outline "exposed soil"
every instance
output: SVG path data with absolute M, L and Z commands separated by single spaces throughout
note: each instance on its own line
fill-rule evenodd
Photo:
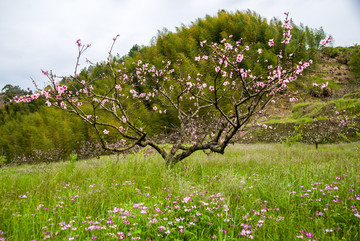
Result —
M 319 72 L 321 73 L 325 73 L 326 74 L 323 78 L 324 80 L 333 81 L 337 84 L 342 84 L 344 85 L 349 84 L 349 80 L 353 78 L 351 74 L 349 66 L 343 63 L 340 62 L 342 62 L 342 58 L 341 56 L 333 58 L 332 58 L 328 56 L 323 53 L 319 53 L 320 62 L 319 66 L 320 70 Z

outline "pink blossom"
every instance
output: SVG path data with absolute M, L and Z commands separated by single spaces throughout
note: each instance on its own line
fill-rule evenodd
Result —
M 238 62 L 242 62 L 244 56 L 241 54 L 240 53 L 237 57 L 236 61 Z
M 49 75 L 49 72 L 47 71 L 41 70 L 44 75 L 47 76 Z
M 225 49 L 231 50 L 233 47 L 231 44 L 227 43 L 225 43 Z
M 333 39 L 334 38 L 330 37 L 327 39 L 321 40 L 320 43 L 323 47 L 324 46 L 331 42 Z
M 270 47 L 274 46 L 274 42 L 273 39 L 270 39 L 268 43 Z
M 220 71 L 220 67 L 218 65 L 215 69 L 216 72 L 219 72 Z
M 201 57 L 199 56 L 197 57 L 195 57 L 195 61 L 200 61 Z
M 104 134 L 109 134 L 109 131 L 105 129 L 103 131 Z
M 327 82 L 323 84 L 322 83 L 321 88 L 324 88 L 328 86 L 328 82 Z
M 212 91 L 214 91 L 214 86 L 209 86 L 209 90 Z
M 153 109 L 154 110 L 156 111 L 157 110 L 157 106 L 154 106 Z

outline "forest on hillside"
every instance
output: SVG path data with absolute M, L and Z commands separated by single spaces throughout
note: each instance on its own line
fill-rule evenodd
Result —
M 224 39 L 241 40 L 243 45 L 249 46 L 250 56 L 258 50 L 262 50 L 261 57 L 247 58 L 242 63 L 244 69 L 252 69 L 254 75 L 261 74 L 270 64 L 275 64 L 278 58 L 276 53 L 280 51 L 283 34 L 283 23 L 277 19 L 268 20 L 251 11 L 230 13 L 225 11 L 219 11 L 217 15 L 200 18 L 188 25 L 183 25 L 177 28 L 175 33 L 165 29 L 160 31 L 149 46 L 134 45 L 126 56 L 112 56 L 112 63 L 121 63 L 129 71 L 136 71 L 134 64 L 140 60 L 145 63 L 150 63 L 156 66 L 162 65 L 164 62 L 171 61 L 171 68 L 199 73 L 207 71 L 207 66 L 193 62 L 196 57 L 204 55 L 209 49 L 201 48 L 200 43 L 204 41 L 216 43 L 221 43 Z M 24 95 L 30 98 L 34 93 L 28 90 L 23 90 L 17 86 L 7 85 L 2 89 L 0 100 L 0 155 L 2 161 L 8 163 L 36 162 L 41 161 L 50 162 L 65 159 L 74 154 L 79 158 L 86 158 L 103 154 L 101 147 L 96 135 L 90 126 L 73 114 L 52 107 L 48 108 L 42 100 L 37 100 L 27 103 L 14 103 L 14 99 Z M 348 67 L 352 75 L 342 83 L 331 82 L 326 88 L 314 88 L 313 83 L 324 84 L 327 78 L 313 75 L 321 72 L 322 58 L 314 54 L 325 37 L 324 29 L 312 29 L 301 24 L 297 25 L 292 22 L 292 42 L 286 47 L 286 51 L 295 53 L 294 61 L 303 61 L 311 57 L 316 67 L 310 71 L 305 71 L 300 83 L 294 83 L 289 88 L 298 89 L 304 96 L 323 101 L 334 100 L 335 92 L 346 86 L 356 90 L 360 83 L 360 50 L 359 46 L 345 48 L 339 47 L 328 47 L 321 51 L 327 57 L 336 60 L 333 65 L 340 64 Z M 150 135 L 164 136 L 176 130 L 176 123 L 175 113 L 169 112 L 153 115 L 154 102 L 145 101 L 137 106 L 137 112 L 133 115 L 141 115 L 144 127 Z M 91 81 L 94 88 L 105 93 L 112 83 L 110 76 L 112 71 L 105 61 L 81 70 L 79 77 L 87 82 Z M 346 108 L 350 106 L 354 117 L 358 116 L 360 112 L 359 96 L 353 95 L 354 102 L 346 102 Z M 270 141 L 270 137 L 262 137 L 264 133 L 254 132 L 248 135 L 260 137 L 255 141 Z M 109 140 L 115 143 L 120 140 L 118 135 L 109 136 Z M 138 87 L 136 93 L 145 93 L 149 90 Z M 273 49 L 268 45 L 271 38 L 276 44 Z M 254 141 L 248 136 L 241 141 Z M 173 129 L 163 128 L 167 126 L 174 126 Z M 330 138 L 324 141 L 336 141 Z M 285 128 L 284 132 L 290 131 Z

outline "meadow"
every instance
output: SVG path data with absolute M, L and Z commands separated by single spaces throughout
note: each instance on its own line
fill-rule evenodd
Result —
M 106 156 L 96 159 L 78 161 L 74 160 L 47 164 L 0 167 L 0 240 L 119 240 L 247 240 L 360 240 L 360 151 L 358 143 L 344 144 L 320 145 L 318 150 L 313 145 L 297 144 L 289 147 L 285 145 L 275 144 L 234 145 L 229 147 L 224 155 L 197 153 L 171 168 L 166 168 L 164 162 L 159 155 L 141 152 L 124 156 Z

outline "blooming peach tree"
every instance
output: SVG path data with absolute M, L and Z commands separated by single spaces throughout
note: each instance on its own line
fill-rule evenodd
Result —
M 90 46 L 82 44 L 80 40 L 76 42 L 79 53 L 74 75 L 60 78 L 50 71 L 42 71 L 49 79 L 51 87 L 39 90 L 35 95 L 18 98 L 14 101 L 28 101 L 32 99 L 43 98 L 48 106 L 53 106 L 74 113 L 94 128 L 104 149 L 116 152 L 122 152 L 135 147 L 152 147 L 162 156 L 168 166 L 174 165 L 195 152 L 201 150 L 224 154 L 225 149 L 237 133 L 250 123 L 264 111 L 269 104 L 274 103 L 277 97 L 288 94 L 288 84 L 293 81 L 311 64 L 310 60 L 295 63 L 296 53 L 287 53 L 286 47 L 291 40 L 291 26 L 286 13 L 286 19 L 283 25 L 284 32 L 283 39 L 278 45 L 277 61 L 268 65 L 265 71 L 257 74 L 251 69 L 245 68 L 244 60 L 259 61 L 263 49 L 253 49 L 252 45 L 246 46 L 241 39 L 236 41 L 230 36 L 219 43 L 199 42 L 205 53 L 194 58 L 193 65 L 197 68 L 187 71 L 181 69 L 181 60 L 175 63 L 164 61 L 161 67 L 139 60 L 133 64 L 131 69 L 126 67 L 126 61 L 119 63 L 111 57 L 111 53 L 118 36 L 114 38 L 106 64 L 109 73 L 105 76 L 109 84 L 105 88 L 96 88 L 95 84 L 103 78 L 83 78 L 78 73 L 78 63 L 83 54 Z M 152 115 L 173 115 L 176 119 L 172 125 L 163 127 L 171 129 L 171 142 L 168 137 L 161 135 L 150 135 L 148 130 L 152 127 L 146 125 L 149 119 L 144 119 L 139 106 L 145 103 Z M 115 145 L 109 141 L 109 136 L 115 134 L 121 141 L 121 145 Z M 268 43 L 268 48 L 275 48 L 277 43 L 271 38 Z M 329 43 L 330 39 L 322 41 L 322 45 Z M 163 145 L 164 141 L 172 145 Z M 198 73 L 195 69 L 202 69 Z

